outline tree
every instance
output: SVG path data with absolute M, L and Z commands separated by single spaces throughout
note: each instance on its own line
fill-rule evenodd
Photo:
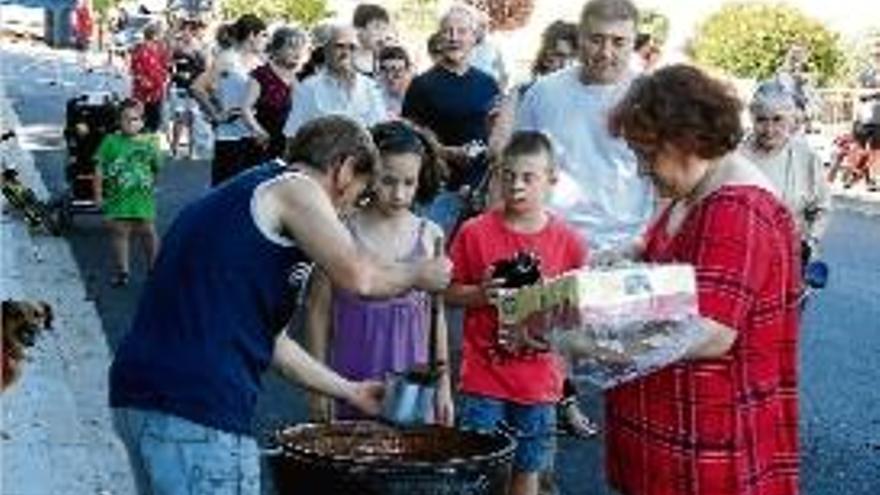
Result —
M 490 26 L 491 30 L 509 31 L 523 27 L 527 22 L 533 11 L 535 6 L 534 0 L 466 0 L 466 2 L 483 11 L 489 16 Z
M 809 68 L 815 75 L 819 85 L 824 85 L 841 77 L 844 64 L 844 56 L 839 44 L 839 37 L 819 22 L 808 17 L 793 7 L 783 4 L 745 3 L 727 4 L 706 20 L 698 29 L 692 47 L 692 53 L 697 62 L 724 69 L 739 77 L 765 79 L 773 75 L 782 63 L 790 46 L 797 41 L 810 49 Z
M 267 21 L 278 20 L 289 22 L 295 22 L 307 26 L 311 26 L 331 16 L 332 12 L 328 8 L 326 0 L 223 0 L 221 10 L 224 17 L 228 19 L 234 19 L 244 14 L 254 14 Z
M 670 22 L 667 16 L 657 10 L 649 9 L 639 10 L 638 32 L 641 33 L 649 34 L 656 43 L 661 46 L 664 44 L 668 36 L 670 27 Z

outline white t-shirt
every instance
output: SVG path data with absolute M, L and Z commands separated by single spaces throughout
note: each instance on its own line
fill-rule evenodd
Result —
M 592 250 L 601 250 L 625 247 L 640 236 L 653 213 L 655 204 L 653 188 L 647 179 L 639 175 L 636 158 L 623 140 L 612 137 L 608 129 L 608 113 L 624 94 L 631 80 L 613 85 L 584 85 L 579 78 L 581 69 L 579 65 L 561 70 L 540 79 L 526 92 L 518 109 L 516 130 L 537 130 L 547 133 L 551 137 L 559 159 L 560 179 L 553 191 L 550 206 L 560 212 L 566 220 L 573 224 L 587 240 Z
M 294 92 L 292 107 L 284 128 L 284 135 L 293 136 L 303 124 L 317 117 L 334 114 L 345 115 L 368 127 L 386 119 L 387 111 L 380 89 L 374 80 L 356 72 L 354 86 L 349 89 L 324 69 L 304 81 Z

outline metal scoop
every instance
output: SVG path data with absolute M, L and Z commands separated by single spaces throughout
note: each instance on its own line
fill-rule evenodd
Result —
M 430 323 L 428 339 L 428 363 L 415 365 L 403 372 L 387 373 L 385 381 L 385 393 L 382 410 L 382 418 L 394 424 L 404 426 L 434 424 L 434 406 L 438 383 L 444 371 L 444 365 L 438 361 L 437 342 L 438 329 L 442 296 L 436 294 L 431 297 L 430 312 Z M 437 239 L 434 248 L 435 256 L 441 256 L 443 252 L 443 244 L 441 239 Z

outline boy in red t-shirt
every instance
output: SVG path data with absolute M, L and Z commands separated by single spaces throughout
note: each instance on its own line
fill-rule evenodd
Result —
M 446 294 L 448 303 L 465 307 L 460 387 L 459 422 L 463 428 L 494 431 L 502 422 L 513 428 L 517 443 L 510 494 L 538 494 L 538 473 L 551 467 L 555 448 L 556 403 L 562 396 L 564 370 L 562 360 L 553 353 L 513 353 L 499 347 L 497 314 L 490 302 L 500 282 L 492 279 L 493 264 L 522 252 L 532 253 L 540 259 L 540 269 L 542 277 L 551 277 L 585 265 L 587 258 L 587 249 L 580 236 L 559 217 L 549 212 L 544 203 L 555 181 L 555 168 L 551 143 L 543 133 L 523 130 L 514 134 L 502 153 L 500 173 L 502 201 L 500 206 L 466 222 L 453 241 L 450 255 L 454 264 L 452 284 Z

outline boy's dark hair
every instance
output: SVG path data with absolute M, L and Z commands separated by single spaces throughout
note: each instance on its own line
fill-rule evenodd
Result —
M 120 102 L 118 107 L 119 115 L 128 110 L 136 110 L 142 115 L 144 111 L 144 105 L 139 101 L 133 98 L 125 98 Z
M 253 14 L 245 14 L 240 16 L 231 27 L 231 36 L 236 42 L 240 43 L 244 41 L 251 35 L 265 31 L 267 28 L 265 22 L 260 18 Z
M 501 153 L 501 164 L 506 163 L 510 160 L 517 157 L 545 153 L 548 157 L 551 166 L 555 166 L 554 152 L 553 145 L 549 137 L 544 132 L 529 130 L 515 131 Z
M 407 52 L 403 47 L 396 45 L 391 45 L 382 48 L 378 55 L 378 63 L 380 64 L 386 60 L 403 60 L 408 68 L 411 66 L 411 60 Z
M 379 5 L 375 4 L 359 4 L 354 10 L 352 23 L 356 29 L 365 29 L 369 23 L 377 20 L 383 22 L 390 23 L 390 17 L 386 9 Z
M 316 118 L 304 124 L 293 137 L 288 139 L 285 152 L 285 161 L 289 164 L 303 163 L 325 173 L 342 160 L 349 157 L 355 158 L 355 173 L 362 175 L 373 175 L 379 158 L 378 153 L 369 133 L 359 124 L 350 118 L 340 115 L 328 115 Z
M 370 129 L 371 134 L 378 150 L 381 155 L 389 154 L 414 153 L 420 156 L 422 160 L 418 176 L 418 184 L 414 200 L 419 203 L 426 203 L 431 201 L 439 191 L 448 176 L 445 162 L 440 158 L 440 146 L 436 138 L 428 131 L 403 120 L 396 120 L 377 124 Z

